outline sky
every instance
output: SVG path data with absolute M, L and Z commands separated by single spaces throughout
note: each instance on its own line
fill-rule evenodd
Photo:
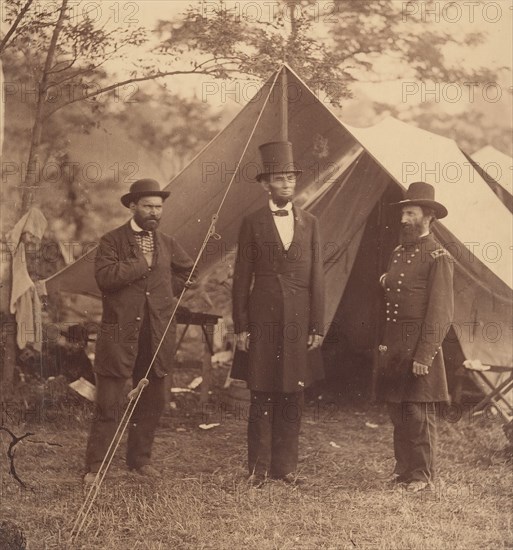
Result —
M 486 35 L 486 42 L 471 50 L 449 44 L 445 51 L 448 58 L 459 64 L 490 67 L 513 67 L 513 0 L 484 1 L 480 4 L 476 1 L 461 0 L 457 2 L 445 0 L 435 2 L 432 11 L 428 10 L 424 2 L 420 2 L 418 6 L 409 7 L 401 0 L 391 0 L 401 3 L 403 20 L 407 21 L 417 17 L 430 22 L 434 21 L 443 30 L 456 33 L 464 32 L 480 32 Z M 107 0 L 104 4 L 103 13 L 115 14 L 114 6 L 117 6 L 118 19 L 136 20 L 142 25 L 152 28 L 160 19 L 165 20 L 178 16 L 191 5 L 191 1 L 173 0 L 144 0 L 137 2 L 113 2 Z M 511 106 L 511 96 L 507 92 L 507 88 L 512 88 L 511 72 L 505 80 L 498 83 L 484 83 L 482 87 L 462 86 L 458 89 L 439 85 L 438 91 L 443 108 L 449 113 L 456 113 L 467 108 L 469 102 L 481 99 L 481 95 L 493 101 L 497 95 L 501 95 L 500 101 Z M 404 103 L 404 95 L 409 93 L 408 101 L 412 104 L 429 100 L 429 87 L 406 90 L 403 82 L 395 81 L 364 87 L 365 91 L 371 98 L 395 104 Z M 281 9 L 280 4 L 271 0 L 233 0 L 227 2 L 228 8 L 251 22 L 254 18 L 267 20 L 274 9 Z M 202 78 L 195 82 L 185 76 L 181 82 L 174 78 L 173 85 L 176 90 L 185 95 L 192 94 L 201 96 Z M 327 11 L 333 6 L 333 2 L 321 0 L 308 13 L 315 13 L 321 20 L 326 18 Z M 218 1 L 207 1 L 203 12 L 207 15 L 218 5 Z M 461 95 L 460 101 L 453 101 L 457 94 Z M 214 105 L 216 100 L 214 95 L 210 100 Z M 248 98 L 242 98 L 240 102 L 244 103 Z
M 460 0 L 456 2 L 449 0 L 435 1 L 435 7 L 431 13 L 421 4 L 419 8 L 404 8 L 403 15 L 406 20 L 410 17 L 419 16 L 428 21 L 435 21 L 443 28 L 449 30 L 455 28 L 469 32 L 482 32 L 488 35 L 488 40 L 473 53 L 474 61 L 483 64 L 496 63 L 512 67 L 513 51 L 513 0 L 484 1 L 483 5 L 479 7 L 477 1 Z M 107 0 L 102 4 L 113 5 L 127 5 L 117 10 L 122 15 L 132 14 L 131 18 L 136 19 L 143 25 L 151 27 L 160 19 L 167 20 L 182 13 L 193 2 L 180 0 L 145 0 L 120 2 Z M 267 18 L 272 8 L 273 0 L 230 0 L 226 3 L 232 10 L 251 21 L 254 17 Z M 333 5 L 333 1 L 319 0 L 317 10 L 320 18 Z M 205 14 L 208 14 L 219 2 L 206 0 Z M 404 5 L 403 0 L 390 0 Z M 311 9 L 308 13 L 315 13 Z
M 444 53 L 458 64 L 492 67 L 513 67 L 513 0 L 483 0 L 435 1 L 430 12 L 423 1 L 411 6 L 402 0 L 390 0 L 401 4 L 403 21 L 407 22 L 415 17 L 440 25 L 440 29 L 455 33 L 468 32 L 480 32 L 486 35 L 486 42 L 472 49 L 448 45 Z M 512 116 L 512 95 L 508 91 L 512 85 L 512 73 L 505 72 L 499 83 L 480 83 L 480 87 L 464 85 L 453 86 L 441 83 L 427 83 L 421 86 L 414 83 L 395 81 L 354 87 L 356 95 L 361 90 L 372 100 L 406 107 L 438 98 L 441 107 L 449 114 L 456 114 L 469 108 L 473 102 L 488 103 L 496 110 L 495 99 L 500 94 L 498 101 L 507 116 Z M 151 29 L 161 20 L 169 20 L 182 14 L 193 2 L 184 0 L 69 0 L 76 16 L 86 12 L 100 24 L 109 27 L 128 25 L 141 26 Z M 230 0 L 226 2 L 228 8 L 247 20 L 269 20 L 273 9 L 283 9 L 283 5 L 273 0 Z M 204 97 L 205 78 L 185 76 L 180 78 L 174 77 L 168 80 L 170 90 L 185 96 Z M 208 95 L 208 101 L 214 108 L 230 110 L 237 107 L 237 103 L 244 104 L 251 98 L 250 94 L 219 94 Z M 315 14 L 321 20 L 328 18 L 327 13 L 335 3 L 320 0 L 312 8 L 308 8 L 308 15 Z M 107 69 L 118 74 L 118 78 L 127 78 L 130 64 L 116 62 L 106 65 Z M 204 10 L 206 17 L 219 4 L 217 0 L 206 0 Z M 130 55 L 135 59 L 141 55 L 141 50 L 134 48 Z M 56 0 L 34 0 L 41 5 L 51 3 Z M 0 23 L 5 33 L 4 13 L 2 9 Z M 322 25 L 319 31 L 319 41 L 324 39 Z M 382 69 L 386 75 L 386 60 Z

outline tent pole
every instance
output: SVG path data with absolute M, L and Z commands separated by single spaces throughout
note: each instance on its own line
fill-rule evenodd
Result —
M 288 93 L 287 74 L 287 70 L 285 66 L 283 66 L 281 72 L 281 131 L 280 133 L 281 137 L 281 141 L 288 141 Z
M 369 399 L 372 403 L 376 400 L 379 357 L 378 347 L 381 342 L 381 332 L 380 321 L 382 318 L 382 313 L 383 305 L 381 299 L 376 304 L 374 312 L 375 316 L 374 334 L 373 339 L 372 360 L 371 383 Z M 377 222 L 378 232 L 377 247 L 376 262 L 375 266 L 376 276 L 375 280 L 377 281 L 382 273 L 383 265 L 383 250 L 384 242 L 383 233 L 384 229 L 383 224 L 383 205 L 386 188 L 378 202 Z

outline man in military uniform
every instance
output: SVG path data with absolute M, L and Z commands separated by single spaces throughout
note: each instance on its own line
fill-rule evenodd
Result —
M 378 397 L 385 401 L 394 427 L 394 450 L 396 462 L 392 481 L 407 484 L 408 491 L 415 492 L 431 487 L 435 476 L 436 426 L 436 404 L 450 400 L 441 345 L 451 325 L 454 305 L 453 294 L 453 264 L 451 256 L 435 238 L 430 230 L 431 223 L 448 215 L 446 208 L 434 200 L 434 187 L 424 182 L 411 183 L 404 200 L 396 204 L 402 207 L 401 230 L 401 244 L 393 251 L 387 271 L 380 279 L 386 295 L 386 322 L 383 343 L 380 347 L 380 377 L 378 383 Z
M 252 393 L 248 425 L 248 465 L 251 482 L 258 487 L 268 477 L 297 484 L 298 440 L 303 403 L 303 390 L 310 382 L 321 377 L 307 360 L 307 351 L 320 347 L 324 312 L 324 278 L 318 223 L 317 218 L 292 204 L 298 171 L 293 162 L 291 142 L 271 142 L 260 147 L 264 167 L 257 177 L 270 198 L 267 205 L 244 218 L 240 230 L 233 285 L 233 316 L 238 349 L 231 376 L 245 378 Z M 245 376 L 235 375 L 241 356 L 245 356 L 247 371 Z

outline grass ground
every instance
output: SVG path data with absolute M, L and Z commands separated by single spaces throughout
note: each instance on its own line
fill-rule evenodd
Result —
M 471 419 L 465 410 L 457 423 L 453 417 L 440 423 L 439 466 L 443 483 L 437 483 L 433 492 L 413 495 L 388 488 L 383 481 L 392 468 L 391 429 L 384 410 L 376 406 L 341 405 L 327 396 L 309 405 L 305 413 L 300 444 L 300 473 L 306 482 L 295 489 L 275 480 L 258 489 L 247 486 L 245 466 L 245 406 L 227 408 L 219 407 L 216 394 L 209 406 L 201 411 L 190 394 L 164 419 L 155 442 L 154 463 L 164 474 L 164 480 L 144 482 L 140 476 L 127 472 L 123 463 L 123 448 L 119 450 L 83 531 L 73 548 L 134 550 L 205 549 L 395 549 L 490 549 L 513 548 L 511 505 L 513 472 L 504 449 L 506 442 L 498 420 L 489 415 Z M 75 400 L 25 425 L 23 416 L 9 415 L 6 424 L 19 436 L 29 430 L 35 434 L 16 446 L 16 468 L 29 489 L 23 489 L 8 473 L 5 457 L 9 437 L 2 435 L 1 519 L 14 521 L 24 530 L 30 550 L 72 548 L 66 540 L 84 496 L 80 478 L 87 432 L 87 410 Z M 203 422 L 220 422 L 220 426 L 204 431 L 197 426 Z

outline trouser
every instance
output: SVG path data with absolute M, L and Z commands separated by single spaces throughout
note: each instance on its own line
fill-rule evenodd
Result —
M 249 473 L 262 477 L 282 478 L 289 474 L 295 473 L 297 468 L 299 435 L 304 399 L 303 391 L 295 393 L 263 392 L 251 391 L 251 399 L 248 422 L 248 463 Z
M 394 428 L 393 433 L 394 451 L 396 463 L 394 472 L 399 475 L 399 480 L 407 482 L 418 480 L 427 482 L 434 481 L 436 476 L 436 445 L 437 437 L 436 414 L 436 404 L 431 402 L 406 402 L 396 403 L 388 402 L 387 407 Z
M 113 377 L 96 374 L 96 411 L 91 427 L 86 452 L 86 465 L 87 471 L 94 472 L 98 471 L 126 408 L 127 400 L 127 378 Z M 157 426 L 165 406 L 166 395 L 165 382 L 165 377 L 159 377 L 152 372 L 148 375 L 149 383 L 143 390 L 129 423 L 126 459 L 127 465 L 130 469 L 136 469 L 150 463 L 154 437 Z M 132 377 L 133 388 L 145 375 L 152 357 L 149 345 L 143 345 L 143 342 L 149 342 L 149 324 L 143 323 L 137 356 Z

